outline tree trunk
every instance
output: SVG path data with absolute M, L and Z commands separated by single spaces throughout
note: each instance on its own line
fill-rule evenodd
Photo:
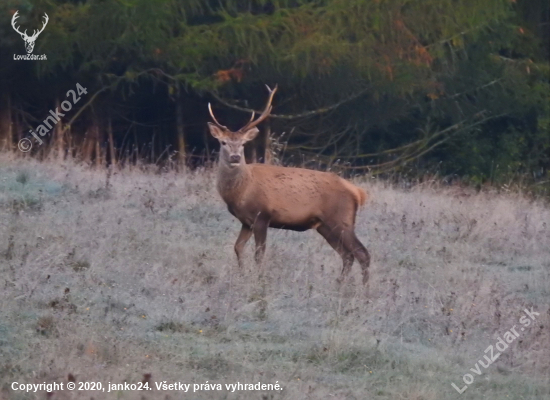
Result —
M 86 131 L 82 147 L 82 161 L 86 163 L 90 163 L 93 150 L 92 143 L 92 138 L 93 134 L 92 131 L 94 128 L 93 124 Z
M 205 152 L 206 157 L 205 158 L 205 163 L 207 166 L 211 166 L 214 161 L 215 163 L 215 157 L 214 160 L 211 160 L 211 155 L 209 145 L 209 137 L 210 133 L 208 128 L 206 125 L 203 129 L 203 136 Z
M 247 164 L 256 163 L 257 163 L 257 153 L 256 148 L 257 144 L 256 142 L 257 138 L 252 141 L 247 143 L 244 148 L 245 158 Z
M 264 129 L 260 132 L 259 137 L 259 141 L 260 161 L 266 164 L 270 164 L 271 162 L 270 135 L 271 137 L 271 124 L 269 120 L 264 123 Z
M 114 143 L 112 127 L 112 120 L 110 116 L 108 119 L 108 124 L 107 128 L 109 144 L 109 151 L 110 161 L 111 165 L 115 166 L 117 165 L 117 161 Z
M 245 158 L 247 163 L 265 163 L 268 156 L 269 150 L 270 133 L 271 133 L 270 125 L 269 121 L 263 123 L 266 125 L 263 129 L 260 129 L 258 136 L 252 141 L 245 145 Z
M 100 167 L 100 166 L 104 165 L 103 160 L 103 155 L 101 147 L 101 144 L 99 140 L 96 140 L 95 143 L 95 156 L 96 154 L 95 161 L 96 167 Z
M 0 150 L 2 151 L 11 150 L 13 146 L 13 124 L 11 112 L 11 99 L 9 91 L 5 91 L 0 98 Z
M 73 158 L 74 156 L 73 151 L 74 153 L 74 145 L 75 145 L 70 126 L 67 126 L 67 128 L 65 132 L 67 158 Z
M 91 163 L 93 159 L 94 153 L 97 161 L 100 157 L 99 145 L 100 133 L 100 129 L 99 122 L 96 116 L 92 115 L 92 120 L 85 137 L 83 148 L 83 161 L 87 163 Z
M 183 113 L 183 101 L 181 96 L 178 96 L 176 102 L 176 124 L 177 134 L 178 156 L 178 164 L 179 168 L 183 169 L 186 164 L 186 152 L 185 133 Z
M 53 131 L 53 135 L 55 139 L 54 144 L 55 142 L 55 153 L 56 153 L 54 157 L 56 157 L 58 161 L 62 161 L 64 158 L 64 133 L 62 127 L 62 122 L 58 121 L 54 127 Z M 56 99 L 55 104 L 56 109 L 60 109 L 60 104 L 59 99 Z

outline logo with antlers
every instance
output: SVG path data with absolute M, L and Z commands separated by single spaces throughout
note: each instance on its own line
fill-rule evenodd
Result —
M 34 49 L 36 39 L 46 26 L 49 20 L 48 14 L 44 13 L 44 18 L 43 27 L 39 30 L 35 30 L 31 37 L 27 35 L 26 30 L 22 33 L 16 25 L 16 21 L 18 17 L 19 19 L 18 11 L 16 11 L 12 18 L 11 24 L 13 28 L 16 32 L 20 34 L 25 43 L 25 47 L 28 54 L 32 53 Z

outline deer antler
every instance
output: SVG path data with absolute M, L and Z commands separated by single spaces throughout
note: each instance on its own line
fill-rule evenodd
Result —
M 272 90 L 267 84 L 266 86 L 270 94 L 265 108 L 261 115 L 255 120 L 253 120 L 255 115 L 253 111 L 250 121 L 243 127 L 238 132 L 244 132 L 256 126 L 268 117 L 272 109 L 271 103 L 273 99 L 274 95 L 277 90 L 277 84 Z
M 274 95 L 277 90 L 277 84 L 272 90 L 267 84 L 266 86 L 270 94 L 265 108 L 264 110 L 258 119 L 254 120 L 255 112 L 253 111 L 250 119 L 248 123 L 243 127 L 237 131 L 242 133 L 254 127 L 268 117 L 272 109 L 271 103 L 273 99 Z M 229 129 L 225 126 L 220 124 L 215 117 L 212 110 L 210 102 L 208 103 L 208 107 L 210 115 L 217 126 L 223 129 Z
M 14 30 L 18 33 L 25 39 L 33 39 L 37 38 L 40 33 L 44 30 L 49 20 L 48 14 L 44 13 L 45 22 L 44 20 L 43 27 L 39 30 L 34 30 L 34 31 L 33 35 L 29 37 L 26 33 L 26 30 L 22 33 L 16 25 L 16 21 L 18 17 L 19 19 L 18 11 L 16 11 L 12 18 L 12 19 L 11 23 Z
M 11 24 L 14 30 L 18 33 L 23 37 L 27 36 L 26 33 L 26 29 L 24 33 L 19 31 L 18 27 L 15 26 L 17 18 L 19 18 L 18 11 L 16 11 L 12 18 Z
M 38 31 L 35 30 L 32 36 L 34 38 L 38 37 L 38 36 L 45 28 L 49 20 L 49 18 L 47 14 L 45 12 L 44 15 L 45 21 L 43 23 L 43 27 Z
M 220 124 L 217 120 L 214 115 L 211 107 L 211 103 L 208 103 L 208 106 L 209 112 L 215 124 L 220 128 L 225 129 L 229 129 L 225 126 Z

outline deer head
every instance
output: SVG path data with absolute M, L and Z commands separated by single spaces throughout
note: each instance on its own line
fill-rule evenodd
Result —
M 255 114 L 254 111 L 248 123 L 237 131 L 232 131 L 218 122 L 213 113 L 210 102 L 208 106 L 210 114 L 214 122 L 208 124 L 212 136 L 219 140 L 220 144 L 220 162 L 232 168 L 244 163 L 244 144 L 249 141 L 253 140 L 257 135 L 259 131 L 256 126 L 268 117 L 272 109 L 271 103 L 274 95 L 277 90 L 277 85 L 273 90 L 266 85 L 269 92 L 268 100 L 265 108 L 261 115 L 254 121 Z
M 33 36 L 28 36 L 26 32 L 21 32 L 17 26 L 16 28 L 16 19 L 19 18 L 18 11 L 16 11 L 12 18 L 11 24 L 14 30 L 21 35 L 25 43 L 25 47 L 28 54 L 32 53 L 34 48 L 35 42 L 40 33 L 44 30 L 49 20 L 49 16 L 45 13 L 44 17 L 45 21 L 44 20 L 43 27 L 39 30 L 34 30 Z

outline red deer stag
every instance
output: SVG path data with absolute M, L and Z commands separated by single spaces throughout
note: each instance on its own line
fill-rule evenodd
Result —
M 254 139 L 260 131 L 255 127 L 268 117 L 272 108 L 271 103 L 277 87 L 272 90 L 268 87 L 269 95 L 266 107 L 258 119 L 254 120 L 255 113 L 245 126 L 235 132 L 220 124 L 215 117 L 210 104 L 208 106 L 213 123 L 208 123 L 211 134 L 219 141 L 221 146 L 217 180 L 217 189 L 228 207 L 229 212 L 243 224 L 235 245 L 235 250 L 240 267 L 242 267 L 243 249 L 253 233 L 256 242 L 255 261 L 260 264 L 264 254 L 268 227 L 298 231 L 316 229 L 339 254 L 343 260 L 343 267 L 339 281 L 349 272 L 355 258 L 361 263 L 364 284 L 368 281 L 370 258 L 368 251 L 358 239 L 354 231 L 356 213 L 359 206 L 365 203 L 366 193 L 360 188 L 332 173 L 262 164 L 246 164 L 244 157 L 244 144 Z

